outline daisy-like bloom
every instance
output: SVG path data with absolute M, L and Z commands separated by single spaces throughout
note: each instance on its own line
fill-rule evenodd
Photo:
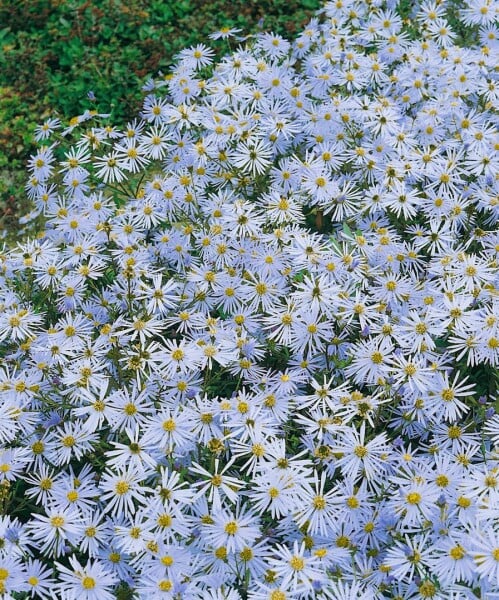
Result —
M 162 314 L 173 308 L 176 304 L 179 287 L 177 283 L 171 279 L 164 284 L 162 274 L 156 274 L 152 277 L 151 284 L 141 283 L 141 290 L 137 298 L 147 302 L 146 307 L 146 311 L 153 314 L 157 313 Z
M 124 322 L 125 328 L 119 331 L 117 335 L 124 334 L 131 334 L 129 337 L 130 341 L 134 341 L 137 337 L 140 340 L 141 344 L 145 344 L 148 338 L 156 336 L 160 336 L 165 327 L 165 323 L 154 316 L 145 315 L 147 316 L 138 316 L 131 322 Z
M 100 499 L 105 505 L 105 511 L 118 515 L 122 515 L 126 516 L 133 515 L 136 510 L 136 504 L 143 505 L 147 503 L 146 495 L 149 489 L 141 484 L 143 476 L 137 469 L 129 466 L 128 468 L 119 470 L 115 473 L 108 471 L 104 473 L 99 483 L 99 487 L 102 492 Z
M 0 559 L 0 593 L 6 598 L 14 598 L 13 593 L 26 591 L 27 586 L 24 581 L 25 577 L 25 572 L 22 564 L 16 556 L 2 556 Z
M 299 205 L 291 195 L 286 197 L 277 192 L 268 195 L 266 210 L 265 213 L 267 218 L 271 223 L 280 224 L 286 223 L 299 222 L 303 220 L 303 215 Z
M 406 383 L 411 390 L 416 390 L 420 392 L 426 392 L 432 388 L 434 375 L 431 369 L 425 365 L 427 362 L 417 356 L 408 356 L 407 358 L 402 354 L 394 354 L 389 361 L 390 367 L 390 375 L 393 379 L 394 385 L 399 386 Z
M 467 540 L 464 536 L 457 539 L 453 537 L 439 541 L 438 546 L 434 549 L 434 553 L 429 562 L 430 569 L 438 576 L 440 582 L 444 585 L 460 582 L 471 584 L 475 576 L 475 566 L 471 551 L 471 540 Z
M 159 357 L 161 370 L 165 378 L 171 378 L 178 372 L 185 373 L 196 368 L 200 362 L 201 358 L 201 349 L 195 343 L 189 343 L 184 339 L 179 343 L 172 340 L 167 340 Z
M 216 548 L 225 547 L 228 553 L 239 552 L 247 546 L 251 547 L 260 535 L 260 531 L 258 519 L 250 513 L 239 510 L 234 514 L 224 510 L 215 512 L 213 519 L 213 523 L 208 526 L 206 532 L 206 540 Z
M 138 471 L 156 468 L 157 460 L 145 451 L 143 442 L 141 438 L 141 434 L 138 424 L 134 429 L 124 428 L 129 441 L 128 445 L 112 441 L 111 444 L 116 448 L 106 452 L 106 456 L 109 457 L 108 464 L 111 468 L 119 470 L 124 469 L 129 465 Z
M 459 260 L 452 264 L 451 272 L 458 280 L 463 282 L 466 291 L 471 292 L 475 287 L 479 287 L 489 280 L 492 272 L 483 259 L 480 258 L 475 255 L 465 255 Z
M 101 157 L 96 158 L 94 161 L 94 165 L 96 169 L 96 175 L 102 178 L 104 182 L 108 183 L 121 182 L 126 178 L 125 171 L 128 167 L 128 160 L 123 158 L 116 150 Z
M 327 582 L 320 588 L 326 597 L 332 600 L 370 600 L 375 592 L 373 588 L 369 586 L 365 587 L 360 583 L 355 581 L 348 583 L 338 581 L 336 582 Z
M 293 328 L 291 338 L 289 345 L 293 351 L 302 354 L 315 354 L 321 352 L 325 349 L 326 343 L 333 336 L 333 329 L 331 323 L 325 319 L 317 308 L 305 312 L 303 317 L 296 317 L 296 324 Z M 297 314 L 302 311 L 297 309 Z
M 236 28 L 224 27 L 208 36 L 209 38 L 214 40 L 223 39 L 227 39 L 236 35 L 241 32 L 241 29 Z
M 8 449 L 0 450 L 0 481 L 15 481 L 19 476 L 28 461 L 25 450 L 17 449 Z
M 357 479 L 360 471 L 369 481 L 381 477 L 386 468 L 386 461 L 388 457 L 388 448 L 386 435 L 383 433 L 368 442 L 365 441 L 365 435 L 366 423 L 362 422 L 359 432 L 352 425 L 338 433 L 338 440 L 333 446 L 332 451 L 341 453 L 342 455 L 335 464 L 341 468 L 343 475 L 354 481 Z
M 154 548 L 154 562 L 147 559 L 147 570 L 151 572 L 156 572 L 162 575 L 166 574 L 169 577 L 173 578 L 178 581 L 182 579 L 187 573 L 191 571 L 190 565 L 192 558 L 191 552 L 176 543 L 171 544 L 161 543 Z
M 413 484 L 400 487 L 389 503 L 400 517 L 402 523 L 408 525 L 421 524 L 424 519 L 431 521 L 438 511 L 437 502 L 440 496 L 440 491 L 434 484 L 413 482 Z
M 66 160 L 61 162 L 61 172 L 66 174 L 70 179 L 84 175 L 88 172 L 84 165 L 89 164 L 91 160 L 91 156 L 86 148 L 81 147 L 79 148 L 72 148 L 65 155 Z
M 167 152 L 169 145 L 169 137 L 165 126 L 152 128 L 150 132 L 142 134 L 140 137 L 141 143 L 139 147 L 140 152 L 144 153 L 144 156 L 148 159 L 158 160 L 164 158 Z
M 62 555 L 65 551 L 65 547 L 67 543 L 75 545 L 82 534 L 81 516 L 80 512 L 73 507 L 61 508 L 56 505 L 47 507 L 47 515 L 37 514 L 31 515 L 33 517 L 28 526 L 28 530 L 33 541 L 33 545 L 45 555 L 57 557 Z
M 489 435 L 496 445 L 499 445 L 499 415 L 497 414 L 485 422 L 484 428 L 484 432 Z
M 20 308 L 20 309 L 2 312 L 0 312 L 0 342 L 9 339 L 15 341 L 25 340 L 27 338 L 34 338 L 37 330 L 43 319 L 42 315 L 37 314 L 26 308 Z
M 83 417 L 87 417 L 85 424 L 85 429 L 90 432 L 94 432 L 101 427 L 103 423 L 110 421 L 111 411 L 107 403 L 107 398 L 108 394 L 106 388 L 102 388 L 99 395 L 97 397 L 88 390 L 84 389 L 79 390 L 79 400 L 84 403 L 84 405 L 76 409 L 74 414 Z
M 436 324 L 429 311 L 425 316 L 421 315 L 416 311 L 410 311 L 408 315 L 402 319 L 402 323 L 400 330 L 401 343 L 412 352 L 421 352 L 423 348 L 432 351 L 435 347 L 435 343 L 434 339 L 438 339 L 444 332 L 444 326 Z
M 393 349 L 393 345 L 390 339 L 381 337 L 360 342 L 352 346 L 350 351 L 353 358 L 351 363 L 345 370 L 347 376 L 351 376 L 356 383 L 360 384 L 364 383 L 375 384 L 380 380 L 384 380 L 388 372 L 387 365 L 392 356 Z
M 319 567 L 319 563 L 318 558 L 308 553 L 303 542 L 300 546 L 296 540 L 291 549 L 283 545 L 279 545 L 275 547 L 275 556 L 269 558 L 269 564 L 271 568 L 281 580 L 281 585 L 285 587 L 287 586 L 293 589 L 297 592 L 312 592 L 313 588 L 313 582 L 317 581 L 320 582 L 325 581 L 325 574 Z
M 474 448 L 478 448 L 480 444 L 480 437 L 478 433 L 470 432 L 470 425 L 463 425 L 440 423 L 436 423 L 432 429 L 433 440 L 441 450 L 451 451 L 454 453 L 461 453 L 465 451 L 470 451 Z
M 461 15 L 462 21 L 465 25 L 489 25 L 493 23 L 497 20 L 497 6 L 489 0 L 470 0 L 466 2 L 466 8 L 462 9 Z
M 70 568 L 60 563 L 56 563 L 58 569 L 60 574 L 60 581 L 56 586 L 56 590 L 62 594 L 69 600 L 113 600 L 115 597 L 113 590 L 118 581 L 116 575 L 107 569 L 97 560 L 92 561 L 88 560 L 84 567 L 74 556 L 70 556 L 69 560 Z
M 213 50 L 203 44 L 197 44 L 196 46 L 182 50 L 179 54 L 179 59 L 187 66 L 197 69 L 204 67 L 212 63 L 214 52 Z
M 248 308 L 254 310 L 260 307 L 265 311 L 272 306 L 278 296 L 284 292 L 284 287 L 281 279 L 276 277 L 266 276 L 248 273 Z
M 182 411 L 178 408 L 173 411 L 166 409 L 155 414 L 144 426 L 144 434 L 141 442 L 148 448 L 160 448 L 163 452 L 170 453 L 174 451 L 179 454 L 185 454 L 192 446 L 192 439 L 191 435 L 192 425 L 191 416 L 188 411 Z
M 26 496 L 34 498 L 36 502 L 40 502 L 44 504 L 52 497 L 52 490 L 56 479 L 54 471 L 44 463 L 41 463 L 34 473 L 25 477 L 26 481 L 33 486 L 26 490 Z M 37 446 L 35 449 L 44 447 L 42 441 L 37 443 L 43 446 Z
M 337 489 L 333 488 L 325 493 L 326 475 L 325 471 L 321 474 L 320 481 L 317 472 L 314 472 L 314 487 L 304 487 L 300 494 L 300 498 L 297 502 L 298 509 L 294 516 L 299 527 L 306 527 L 309 534 L 314 535 L 319 534 L 325 537 L 335 523 L 337 516 L 337 503 L 335 499 L 338 493 Z
M 55 482 L 52 491 L 52 496 L 57 504 L 62 507 L 72 506 L 84 513 L 92 511 L 96 504 L 97 489 L 94 483 L 95 474 L 90 465 L 85 465 L 78 475 L 76 476 L 71 468 L 69 473 L 59 477 Z
M 495 467 L 489 469 L 485 466 L 473 468 L 466 479 L 461 482 L 460 489 L 467 495 L 481 500 L 487 502 L 496 502 L 499 497 L 499 469 Z
M 290 591 L 288 585 L 281 583 L 273 583 L 267 584 L 258 582 L 258 590 L 253 590 L 249 592 L 248 599 L 251 600 L 297 600 L 303 595 L 298 592 Z
M 499 536 L 497 531 L 492 530 L 484 531 L 476 530 L 472 532 L 471 541 L 473 548 L 471 552 L 476 569 L 480 576 L 487 579 L 490 583 L 495 584 L 499 579 Z
M 328 275 L 324 274 L 312 279 L 306 275 L 303 281 L 297 285 L 293 294 L 293 299 L 296 299 L 296 306 L 309 307 L 310 311 L 324 314 L 330 318 L 336 311 L 339 289 L 337 285 L 330 281 Z
M 249 496 L 252 501 L 254 509 L 260 514 L 266 512 L 270 512 L 272 518 L 280 518 L 292 513 L 295 507 L 299 505 L 297 494 L 297 489 L 294 484 L 293 479 L 289 474 L 269 469 L 264 469 L 262 473 L 253 477 L 252 482 L 252 487 Z
M 207 368 L 211 370 L 216 363 L 224 367 L 231 363 L 234 363 L 238 358 L 238 353 L 232 341 L 227 339 L 220 339 L 220 341 L 206 342 L 203 340 L 198 340 L 198 345 L 201 347 L 202 355 L 200 362 L 200 368 L 203 369 Z
M 232 155 L 231 160 L 234 166 L 254 176 L 263 174 L 271 164 L 272 151 L 270 146 L 260 139 L 256 139 L 253 143 L 249 142 L 239 144 L 237 148 Z
M 452 46 L 454 40 L 456 35 L 452 30 L 447 20 L 443 18 L 438 18 L 428 23 L 428 31 L 430 35 L 436 42 L 436 43 L 445 48 Z
M 168 103 L 166 99 L 160 98 L 153 94 L 147 96 L 144 102 L 143 112 L 141 116 L 147 121 L 156 125 L 166 121 L 168 113 L 167 112 Z
M 146 511 L 139 508 L 133 516 L 125 520 L 123 524 L 119 523 L 114 525 L 115 541 L 116 547 L 121 551 L 128 554 L 144 552 L 147 548 L 147 544 L 153 539 L 152 528 L 150 523 L 144 523 L 145 515 Z M 170 527 L 173 520 L 170 515 L 167 516 Z
M 140 390 L 135 385 L 130 389 L 126 388 L 117 390 L 108 396 L 107 401 L 110 408 L 109 420 L 116 431 L 123 431 L 127 428 L 133 429 L 137 425 L 143 424 L 146 420 L 149 414 L 153 412 L 152 400 L 150 390 L 146 389 Z
M 407 579 L 413 579 L 415 574 L 420 574 L 424 573 L 429 564 L 433 554 L 432 550 L 427 547 L 428 536 L 413 539 L 406 535 L 403 541 L 396 542 L 388 550 L 386 555 L 383 560 L 383 566 L 390 567 L 389 574 L 399 580 Z
M 52 434 L 51 437 L 54 441 L 54 446 L 53 455 L 50 461 L 59 466 L 67 464 L 74 458 L 78 459 L 92 451 L 92 444 L 96 439 L 96 434 L 90 432 L 78 421 L 74 423 L 66 422 L 62 427 L 58 427 Z
M 145 151 L 143 147 L 139 147 L 137 139 L 133 138 L 126 138 L 122 145 L 116 145 L 116 148 L 119 153 L 119 160 L 125 165 L 127 170 L 133 173 L 139 173 L 149 162 L 149 158 L 145 156 Z
M 38 153 L 32 156 L 28 163 L 28 167 L 39 181 L 43 181 L 49 178 L 53 169 L 53 163 L 55 159 L 51 147 L 43 146 Z
M 457 360 L 459 360 L 466 356 L 466 361 L 468 366 L 474 366 L 478 363 L 480 359 L 481 343 L 480 336 L 475 333 L 475 332 L 467 330 L 460 330 L 453 336 L 449 336 L 449 350 L 457 354 Z
M 305 177 L 302 185 L 310 196 L 313 204 L 318 204 L 322 207 L 330 198 L 338 193 L 338 189 L 336 183 L 329 178 L 328 174 L 319 169 L 310 170 L 309 174 Z
M 272 33 L 263 33 L 258 36 L 258 42 L 261 47 L 266 51 L 271 58 L 277 58 L 282 56 L 288 52 L 290 47 L 290 43 L 279 35 Z
M 194 497 L 196 499 L 207 494 L 208 499 L 213 505 L 213 510 L 220 510 L 222 505 L 222 498 L 226 497 L 234 504 L 237 500 L 238 496 L 237 491 L 244 487 L 244 483 L 235 477 L 230 476 L 225 473 L 233 466 L 234 459 L 228 461 L 226 465 L 219 471 L 220 465 L 220 459 L 215 459 L 214 470 L 213 474 L 194 461 L 189 469 L 194 474 L 202 475 L 203 479 L 193 483 L 191 487 L 199 488 Z
M 59 119 L 55 118 L 48 118 L 43 124 L 39 125 L 35 128 L 35 134 L 34 138 L 37 142 L 48 139 L 56 129 L 58 129 L 61 123 Z
M 29 559 L 26 565 L 26 573 L 27 591 L 31 597 L 40 598 L 40 600 L 49 600 L 52 596 L 52 591 L 56 582 L 51 576 L 53 572 L 40 561 L 36 559 Z
M 438 414 L 441 414 L 444 419 L 452 421 L 456 421 L 458 417 L 469 410 L 468 405 L 459 398 L 471 395 L 474 388 L 474 384 L 466 384 L 466 379 L 458 383 L 458 375 L 456 374 L 452 383 L 450 383 L 448 373 L 443 374 L 439 372 L 434 379 L 434 387 L 429 391 L 427 396 L 430 402 L 435 408 Z
M 88 554 L 89 558 L 93 558 L 97 557 L 100 551 L 106 544 L 106 540 L 109 533 L 109 527 L 108 523 L 104 522 L 103 513 L 97 510 L 85 516 L 83 524 L 83 533 L 82 538 L 79 543 L 80 550 Z
M 139 594 L 139 598 L 143 599 L 155 597 L 159 600 L 174 600 L 178 594 L 180 586 L 176 581 L 166 575 L 153 573 L 150 573 L 141 578 L 140 584 L 138 585 L 137 592 Z

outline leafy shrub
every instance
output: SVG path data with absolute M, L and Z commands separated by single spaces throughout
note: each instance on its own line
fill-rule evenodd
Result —
M 41 597 L 107 599 L 115 597 L 229 600 L 478 598 L 499 593 L 498 464 L 497 367 L 499 363 L 496 94 L 492 6 L 474 3 L 448 7 L 464 32 L 455 38 L 443 3 L 416 5 L 411 22 L 404 22 L 394 5 L 330 1 L 292 44 L 277 34 L 257 33 L 220 60 L 202 43 L 182 51 L 172 72 L 148 84 L 141 114 L 123 127 L 110 126 L 105 115 L 86 111 L 66 124 L 50 118 L 35 131 L 41 147 L 31 159 L 27 191 L 44 226 L 38 237 L 3 252 L 0 291 L 1 496 L 4 516 L 0 564 L 1 591 L 19 599 L 32 592 Z M 478 44 L 464 49 L 455 42 L 475 36 Z

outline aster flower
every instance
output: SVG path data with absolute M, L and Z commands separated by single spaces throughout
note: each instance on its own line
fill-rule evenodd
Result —
M 226 548 L 229 553 L 242 551 L 247 546 L 252 546 L 253 544 L 260 535 L 260 530 L 258 526 L 258 522 L 254 515 L 239 511 L 235 515 L 226 511 L 220 511 L 215 514 L 213 524 L 210 524 L 206 534 L 207 541 L 217 548 L 222 546 Z
M 405 21 L 398 3 L 327 2 L 293 44 L 271 32 L 246 37 L 244 46 L 215 61 L 214 52 L 202 43 L 183 50 L 170 71 L 146 82 L 142 116 L 119 128 L 88 112 L 73 119 L 56 139 L 56 122 L 36 131 L 43 144 L 28 163 L 27 193 L 44 223 L 38 239 L 0 248 L 0 498 L 5 514 L 0 523 L 0 592 L 12 596 L 108 598 L 124 583 L 140 598 L 193 598 L 273 600 L 312 598 L 437 598 L 453 600 L 498 594 L 495 563 L 498 480 L 495 418 L 482 389 L 499 363 L 497 304 L 497 144 L 494 113 L 499 96 L 495 70 L 494 2 L 469 1 L 457 12 L 446 2 L 422 1 Z M 79 133 L 76 127 L 95 117 L 95 122 Z M 238 32 L 228 30 L 213 37 L 226 38 Z
M 112 600 L 113 596 L 112 589 L 117 580 L 116 576 L 105 568 L 99 561 L 88 561 L 85 566 L 81 565 L 75 557 L 70 557 L 69 561 L 71 569 L 57 562 L 58 569 L 61 575 L 61 581 L 57 586 L 57 590 L 65 595 L 66 598 L 73 600 L 80 598 L 86 600 Z
M 278 546 L 279 553 L 278 557 L 273 557 L 269 559 L 269 563 L 278 576 L 282 577 L 281 584 L 286 587 L 291 584 L 296 591 L 313 591 L 313 581 L 324 581 L 324 575 L 318 568 L 318 561 L 316 557 L 309 555 L 306 551 L 303 543 L 300 547 L 297 542 L 294 542 L 292 550 L 286 546 Z
M 430 520 L 435 513 L 436 507 L 436 503 L 441 493 L 436 486 L 426 483 L 415 483 L 408 485 L 404 488 L 400 488 L 397 496 L 389 503 L 393 505 L 394 510 L 401 515 L 402 521 L 405 525 L 420 524 L 424 518 Z
M 128 468 L 119 470 L 115 473 L 109 471 L 104 474 L 100 482 L 100 488 L 102 492 L 101 500 L 105 502 L 105 511 L 127 516 L 134 513 L 136 509 L 136 503 L 144 505 L 147 501 L 145 495 L 148 490 L 142 486 L 139 485 L 142 479 L 141 472 L 130 466 Z
M 260 515 L 267 511 L 271 514 L 273 518 L 278 518 L 290 514 L 298 503 L 298 499 L 294 487 L 293 479 L 289 474 L 269 469 L 264 469 L 262 473 L 253 478 L 253 488 L 250 494 L 254 508 Z
M 234 153 L 232 159 L 234 166 L 253 175 L 262 175 L 271 164 L 270 159 L 272 155 L 270 146 L 262 140 L 257 140 L 251 144 L 240 144 L 238 148 Z
M 430 562 L 431 569 L 439 578 L 443 585 L 446 585 L 460 581 L 470 584 L 474 576 L 474 568 L 473 559 L 471 555 L 468 540 L 460 538 L 459 540 L 451 539 L 441 541 L 439 547 L 435 550 L 435 555 Z
M 385 467 L 385 460 L 387 449 L 387 440 L 385 434 L 380 434 L 368 442 L 365 441 L 365 422 L 363 422 L 358 432 L 352 427 L 343 430 L 338 433 L 338 442 L 333 446 L 333 451 L 341 453 L 342 457 L 336 463 L 341 469 L 345 476 L 355 481 L 360 471 L 362 470 L 363 475 L 369 480 L 381 477 Z
M 237 491 L 243 486 L 243 482 L 236 478 L 225 474 L 231 467 L 234 460 L 229 461 L 219 472 L 219 467 L 220 463 L 219 459 L 215 459 L 214 469 L 213 473 L 205 469 L 200 465 L 194 462 L 190 468 L 191 472 L 201 475 L 205 479 L 193 482 L 193 487 L 199 488 L 194 498 L 198 498 L 208 492 L 208 500 L 213 503 L 214 510 L 220 509 L 222 505 L 222 498 L 227 497 L 233 504 L 237 499 Z
M 53 588 L 55 581 L 51 576 L 51 572 L 41 561 L 30 558 L 26 566 L 26 573 L 28 588 L 27 590 L 32 597 L 37 597 L 43 600 L 48 600 L 51 596 L 51 591 Z
M 196 46 L 182 50 L 179 54 L 179 59 L 183 62 L 185 66 L 191 66 L 196 69 L 204 67 L 211 64 L 214 54 L 213 50 L 203 44 L 197 44 Z
M 214 40 L 221 39 L 226 39 L 230 37 L 235 36 L 236 34 L 241 32 L 241 30 L 237 28 L 224 27 L 208 36 L 209 38 Z
M 387 372 L 387 363 L 391 358 L 391 354 L 393 350 L 393 345 L 389 339 L 383 338 L 378 338 L 356 344 L 351 350 L 353 360 L 346 370 L 347 375 L 352 376 L 355 382 L 360 384 L 364 382 L 371 383 L 377 383 L 380 378 L 383 379 Z
M 34 337 L 36 331 L 38 326 L 42 320 L 42 316 L 33 312 L 30 309 L 24 308 L 0 313 L 0 342 L 8 338 L 14 340 L 23 340 Z
M 497 532 L 491 531 L 486 533 L 477 531 L 473 542 L 474 549 L 472 552 L 473 559 L 477 568 L 478 573 L 483 577 L 487 578 L 492 583 L 498 580 L 499 573 L 499 566 L 497 558 L 499 554 L 499 542 Z
M 48 506 L 46 515 L 40 514 L 33 515 L 33 518 L 28 527 L 34 546 L 39 549 L 42 554 L 57 557 L 62 555 L 65 551 L 65 547 L 66 543 L 76 544 L 82 532 L 81 519 L 81 513 L 73 507 L 61 508 L 53 504 Z

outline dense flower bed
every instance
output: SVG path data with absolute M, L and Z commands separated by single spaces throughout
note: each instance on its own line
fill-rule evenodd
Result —
M 45 219 L 45 232 L 1 255 L 0 302 L 0 386 L 1 498 L 0 591 L 4 598 L 107 600 L 112 598 L 233 600 L 493 598 L 499 591 L 499 421 L 495 414 L 499 358 L 498 261 L 498 143 L 497 2 L 474 0 L 459 7 L 453 30 L 445 15 L 456 5 L 429 1 L 416 6 L 413 21 L 402 22 L 394 3 L 331 1 L 293 43 L 267 32 L 251 38 L 215 65 L 205 44 L 183 50 L 173 73 L 147 84 L 143 113 L 122 131 L 104 123 L 105 116 L 85 113 L 64 126 L 54 118 L 38 128 L 39 152 L 31 159 L 28 193 Z M 476 46 L 459 47 L 464 32 L 476 37 Z

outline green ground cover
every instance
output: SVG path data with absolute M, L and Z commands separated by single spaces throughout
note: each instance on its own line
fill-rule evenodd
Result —
M 48 116 L 54 114 L 67 118 L 92 108 L 111 113 L 113 123 L 118 125 L 137 113 L 142 100 L 141 85 L 148 77 L 167 70 L 173 58 L 182 48 L 195 43 L 208 42 L 207 35 L 224 27 L 238 27 L 245 35 L 263 28 L 289 37 L 301 29 L 320 5 L 320 0 L 172 0 L 93 0 L 0 0 L 0 229 L 7 235 L 14 235 L 18 228 L 18 218 L 28 210 L 27 200 L 23 191 L 26 161 L 33 150 L 32 137 L 35 126 Z M 227 41 L 210 42 L 221 53 L 227 52 Z M 89 100 L 88 92 L 93 92 L 96 101 Z

